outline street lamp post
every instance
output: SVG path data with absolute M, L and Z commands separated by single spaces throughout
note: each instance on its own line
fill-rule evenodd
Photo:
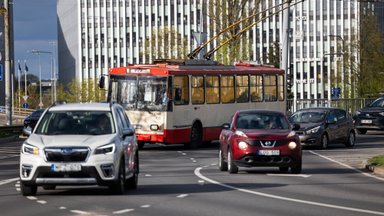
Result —
M 40 101 L 39 105 L 40 109 L 43 107 L 42 96 L 42 74 L 41 59 L 40 55 L 43 54 L 51 54 L 53 53 L 48 51 L 32 50 L 31 53 L 33 54 L 37 54 L 39 58 L 39 87 Z
M 53 48 L 52 60 L 52 64 L 51 79 L 53 79 L 53 91 L 52 89 L 53 94 L 53 98 L 52 102 L 56 101 L 57 99 L 57 83 L 56 78 L 57 80 L 56 73 L 56 60 L 55 62 L 56 54 L 56 43 L 55 41 L 51 41 L 50 44 L 52 44 Z

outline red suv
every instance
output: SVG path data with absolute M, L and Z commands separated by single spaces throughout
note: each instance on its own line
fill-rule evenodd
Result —
M 272 166 L 279 167 L 280 171 L 285 172 L 290 168 L 292 173 L 296 174 L 301 173 L 302 167 L 302 151 L 299 137 L 293 130 L 299 129 L 299 125 L 294 124 L 292 128 L 286 117 L 283 113 L 275 111 L 259 110 L 242 110 L 235 113 L 230 124 L 224 124 L 220 135 L 219 168 L 222 171 L 228 171 L 230 173 L 238 173 L 238 167 Z

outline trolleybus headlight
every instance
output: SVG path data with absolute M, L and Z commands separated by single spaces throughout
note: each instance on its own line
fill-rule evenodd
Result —
M 153 125 L 150 125 L 150 129 L 153 131 L 158 131 L 159 130 L 159 126 L 155 124 L 151 124 Z

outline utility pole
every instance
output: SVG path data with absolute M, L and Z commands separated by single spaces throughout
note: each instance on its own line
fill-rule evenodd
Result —
M 52 56 L 52 52 L 46 51 L 36 50 L 32 50 L 31 53 L 33 54 L 37 54 L 39 58 L 39 72 L 40 80 L 39 78 L 40 83 L 39 87 L 40 97 L 39 95 L 40 99 L 39 106 L 41 110 L 43 106 L 42 97 L 42 72 L 41 59 L 40 55 L 43 54 L 51 54 Z
M 282 48 L 282 52 L 281 67 L 285 72 L 285 78 L 287 82 L 289 64 L 289 50 L 290 46 L 289 41 L 290 41 L 289 36 L 290 27 L 289 26 L 289 9 L 291 1 L 292 0 L 288 0 L 283 7 L 288 9 L 283 10 L 283 23 Z M 296 110 L 296 94 L 294 94 L 294 97 L 293 110 Z M 285 88 L 285 93 L 283 94 L 287 95 L 287 88 Z
M 10 47 L 9 42 L 10 38 L 9 21 L 9 4 L 8 0 L 4 0 L 4 5 L 0 9 L 0 15 L 4 17 L 4 37 L 5 59 L 4 61 L 5 65 L 5 72 L 4 70 L 5 76 L 5 95 L 6 121 L 6 125 L 12 125 L 12 107 L 11 86 L 11 74 L 10 65 Z

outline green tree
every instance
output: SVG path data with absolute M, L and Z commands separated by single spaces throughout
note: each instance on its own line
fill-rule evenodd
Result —
M 274 42 L 270 44 L 272 45 L 269 46 L 268 59 L 269 64 L 270 64 L 277 68 L 280 68 L 280 61 L 281 57 L 280 53 L 280 43 L 277 41 Z
M 76 102 L 99 102 L 106 101 L 106 91 L 102 89 L 99 89 L 98 84 L 97 86 L 97 81 L 93 79 L 89 79 L 81 82 L 75 81 L 77 80 L 73 80 L 66 86 L 59 84 L 57 87 L 57 101 Z
M 360 69 L 357 74 L 358 86 L 358 95 L 362 97 L 377 97 L 379 93 L 384 91 L 384 85 L 383 87 L 384 79 L 384 37 L 383 33 L 379 31 L 379 24 L 376 15 L 372 11 L 366 10 L 361 17 L 361 29 L 359 45 L 360 57 L 360 63 L 359 67 Z

